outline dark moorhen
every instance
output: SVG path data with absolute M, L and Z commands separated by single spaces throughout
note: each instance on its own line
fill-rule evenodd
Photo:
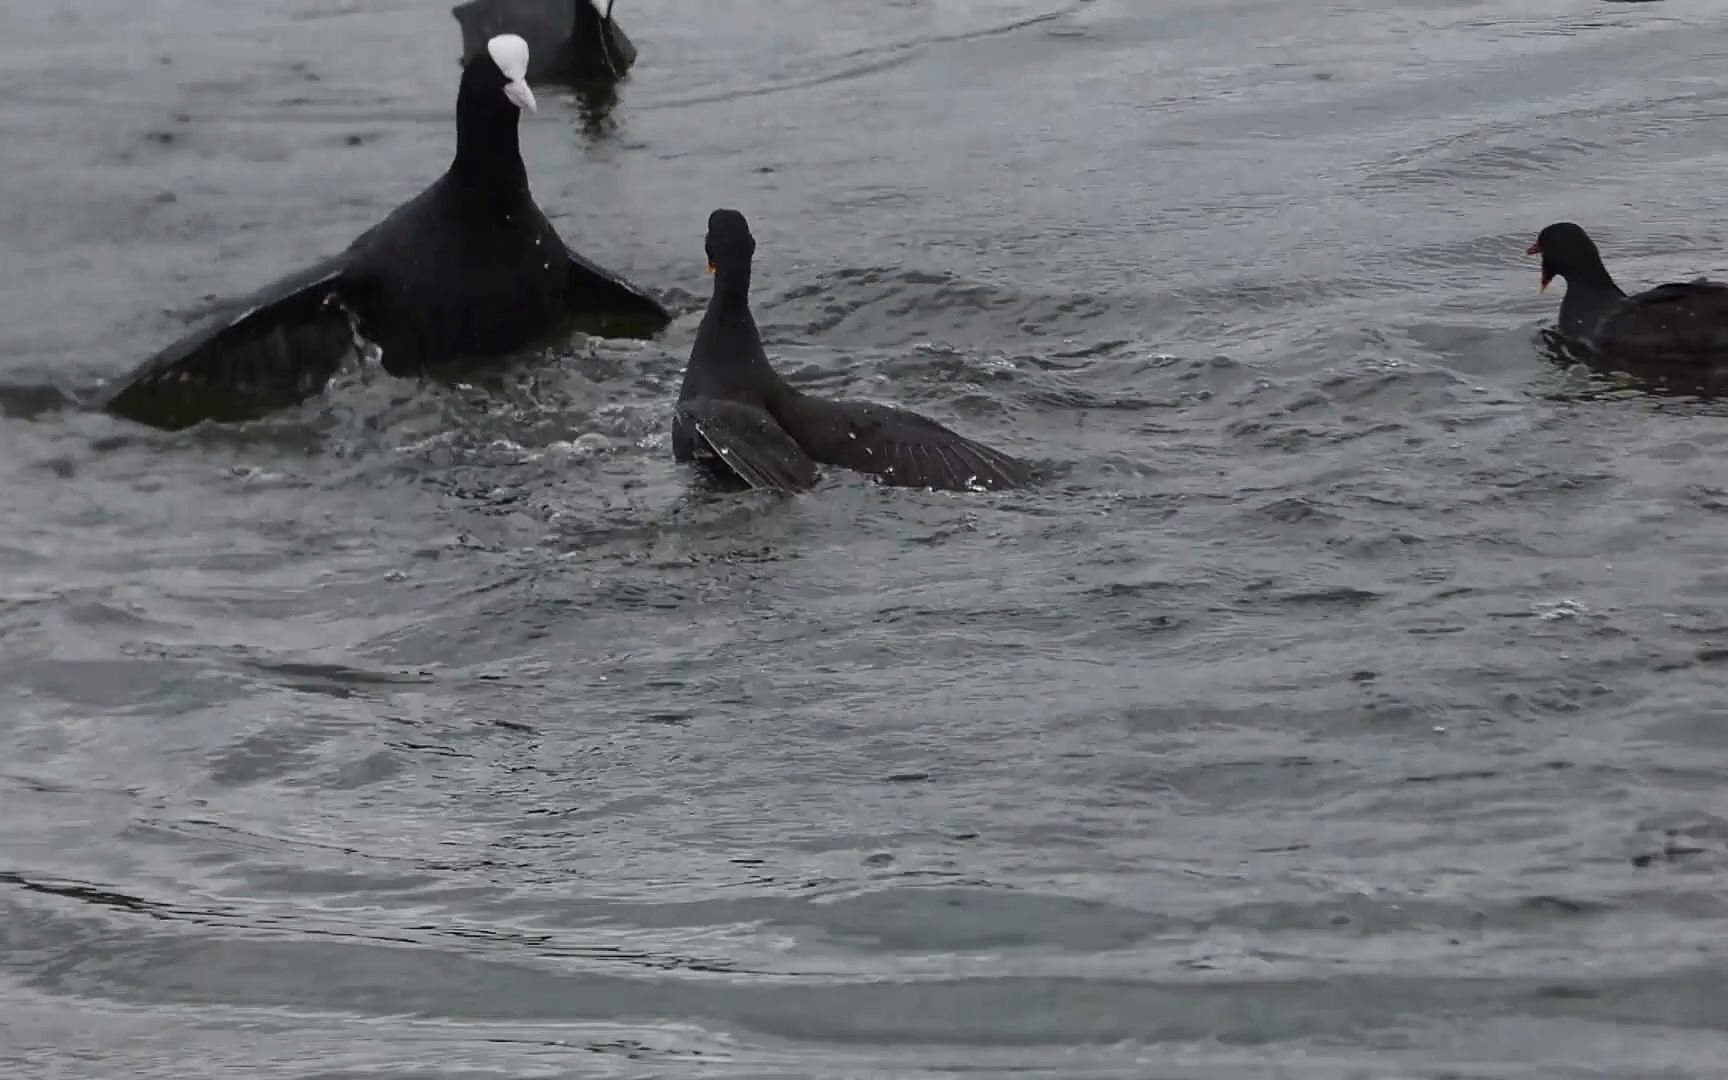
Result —
M 1724 383 L 1728 376 L 1728 285 L 1704 280 L 1669 283 L 1629 296 L 1612 279 L 1594 242 L 1579 225 L 1565 221 L 1544 227 L 1526 254 L 1542 256 L 1541 286 L 1544 290 L 1556 276 L 1565 280 L 1567 289 L 1560 308 L 1558 329 L 1572 357 L 1592 366 L 1665 381 L 1706 384 Z
M 1034 475 L 1029 464 L 967 439 L 932 420 L 909 411 L 866 402 L 826 400 L 794 389 L 769 364 L 748 302 L 755 243 L 744 215 L 724 208 L 711 213 L 705 244 L 715 288 L 698 331 L 676 406 L 673 427 L 674 458 L 681 462 L 697 461 L 755 487 L 792 492 L 815 484 L 819 463 L 872 474 L 886 485 L 957 491 L 1006 489 L 1030 483 Z

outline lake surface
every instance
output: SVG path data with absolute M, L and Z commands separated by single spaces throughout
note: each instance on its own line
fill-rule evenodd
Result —
M 208 307 L 337 249 L 439 173 L 451 152 L 458 30 L 444 3 L 73 0 L 8 8 L 0 55 L 0 1074 L 15 1078 L 435 1080 L 564 1077 L 1565 1078 L 1720 1077 L 1728 1065 L 1728 611 L 1728 406 L 1607 386 L 1544 363 L 1533 338 L 1558 307 L 1523 250 L 1549 221 L 1584 223 L 1626 286 L 1728 271 L 1728 21 L 1715 1 L 1483 0 L 624 0 L 619 12 L 643 57 L 608 117 L 547 86 L 522 136 L 536 196 L 576 248 L 672 296 L 681 318 L 652 344 L 584 340 L 487 386 L 348 377 L 308 406 L 250 425 L 155 433 L 81 405 Z M 759 238 L 755 309 L 778 365 L 806 386 L 910 406 L 1052 470 L 1034 491 L 961 496 L 883 489 L 843 474 L 792 500 L 717 492 L 671 462 L 669 410 L 707 290 L 701 235 L 715 206 L 745 210 Z

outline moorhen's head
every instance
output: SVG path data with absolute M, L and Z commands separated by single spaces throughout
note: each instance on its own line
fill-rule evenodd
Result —
M 1560 277 L 1569 281 L 1606 279 L 1608 275 L 1596 245 L 1579 225 L 1569 222 L 1553 223 L 1542 229 L 1536 240 L 1527 250 L 1527 255 L 1538 255 L 1542 256 L 1541 277 L 1541 289 L 1545 290 L 1553 278 Z
M 705 245 L 710 273 L 725 269 L 748 269 L 755 249 L 755 242 L 744 215 L 738 211 L 730 209 L 717 209 L 711 213 L 708 223 Z

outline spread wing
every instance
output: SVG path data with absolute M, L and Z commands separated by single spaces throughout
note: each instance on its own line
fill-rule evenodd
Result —
M 110 412 L 153 426 L 176 430 L 205 420 L 224 421 L 248 419 L 298 403 L 320 392 L 329 380 L 356 351 L 354 326 L 339 296 L 346 260 L 341 255 L 282 279 L 228 306 L 211 320 L 139 365 L 109 394 L 102 406 Z
M 709 398 L 696 398 L 680 401 L 676 406 L 675 427 L 686 427 L 718 460 L 752 487 L 788 492 L 805 489 L 816 483 L 817 465 L 766 411 L 754 406 Z M 698 446 L 689 454 L 679 454 L 681 458 L 703 456 Z
M 782 421 L 812 457 L 819 462 L 872 474 L 888 485 L 955 491 L 996 490 L 1023 486 L 1035 479 L 1032 467 L 1014 457 L 965 438 L 933 420 L 906 410 L 865 402 L 831 401 L 800 395 L 780 412 Z
M 585 258 L 566 245 L 569 264 L 567 307 L 577 327 L 602 336 L 647 339 L 659 333 L 672 319 L 670 312 L 647 292 L 619 275 Z

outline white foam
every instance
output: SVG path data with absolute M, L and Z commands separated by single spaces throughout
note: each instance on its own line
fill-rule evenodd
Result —
M 592 5 L 603 20 L 610 18 L 614 0 L 590 0 Z
M 525 79 L 529 61 L 529 47 L 522 37 L 512 34 L 503 34 L 491 38 L 487 47 L 490 56 L 508 82 L 519 82 Z

